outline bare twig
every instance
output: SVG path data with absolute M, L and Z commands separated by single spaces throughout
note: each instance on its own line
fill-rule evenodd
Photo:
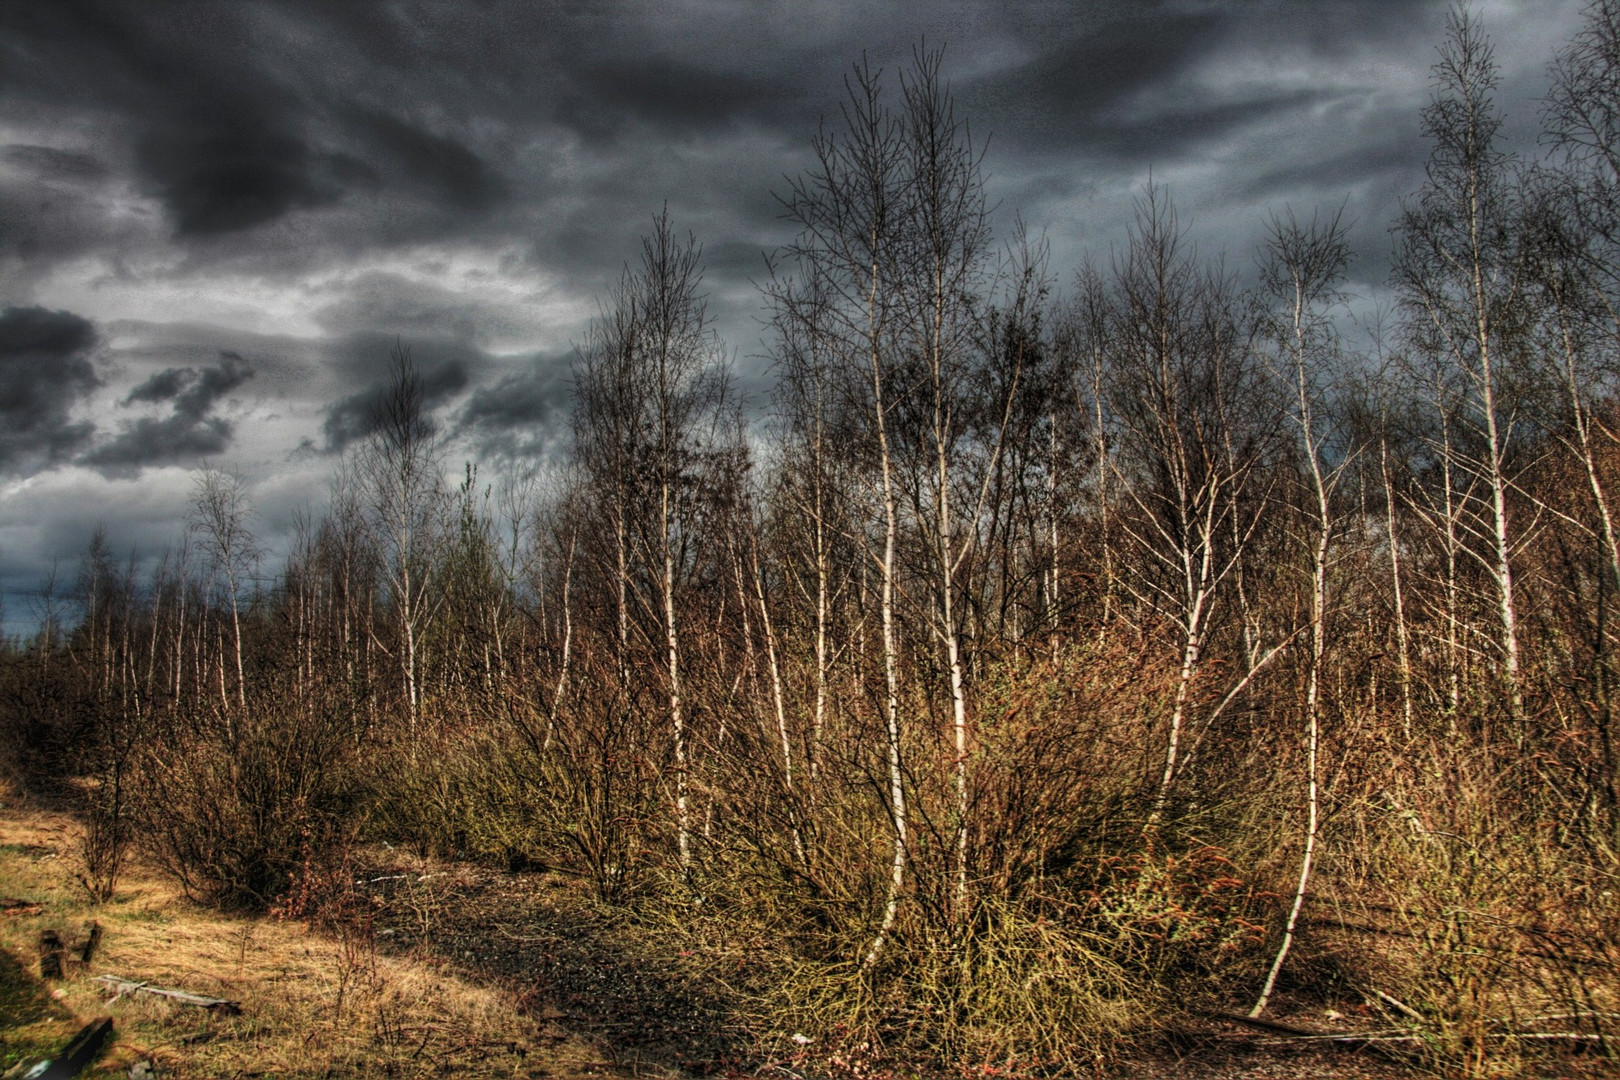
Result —
M 1409 1018 L 1420 1023 L 1424 1022 L 1424 1017 L 1418 1012 L 1397 999 L 1381 990 L 1374 989 L 1373 993 L 1378 999 Z

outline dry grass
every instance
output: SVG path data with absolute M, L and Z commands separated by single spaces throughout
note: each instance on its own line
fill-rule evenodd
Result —
M 95 907 L 72 875 L 77 821 L 59 810 L 18 805 L 10 793 L 0 793 L 0 896 L 26 898 L 44 904 L 41 915 L 0 916 L 0 945 L 32 972 L 40 929 L 55 926 L 74 939 L 92 917 L 105 927 L 102 945 L 90 966 L 60 983 L 56 1003 L 81 1019 L 111 1014 L 119 1037 L 92 1075 L 122 1075 L 137 1060 L 151 1058 L 165 1076 L 438 1076 L 446 1074 L 561 1077 L 602 1075 L 601 1049 L 521 1016 L 512 994 L 472 984 L 434 967 L 424 957 L 379 955 L 364 934 L 319 934 L 298 921 L 227 916 L 197 907 L 136 861 L 128 868 L 112 901 Z M 242 1016 L 229 1017 L 141 994 L 106 1003 L 111 992 L 94 975 L 105 973 L 243 1003 Z M 76 1025 L 61 1012 L 19 1027 L 0 1019 L 0 1068 L 29 1052 L 65 1041 Z

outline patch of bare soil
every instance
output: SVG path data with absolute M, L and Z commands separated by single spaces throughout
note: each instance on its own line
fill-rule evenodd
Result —
M 613 1064 L 637 1074 L 647 1070 L 713 1074 L 745 1068 L 744 1035 L 730 1020 L 732 1007 L 724 988 L 684 972 L 675 959 L 651 951 L 623 916 L 591 905 L 569 879 L 538 873 L 507 874 L 461 864 L 419 869 L 397 867 L 366 872 L 360 879 L 378 900 L 375 929 L 379 950 L 431 958 L 469 980 L 495 985 L 512 994 L 526 1013 L 557 1033 L 589 1038 Z
M 1170 1042 L 1121 1064 L 1117 1074 L 1143 1080 L 1365 1080 L 1414 1080 L 1423 1074 L 1406 1061 L 1370 1048 L 1308 1042 L 1272 1037 L 1227 1021 L 1209 1019 L 1192 1022 Z M 1298 1014 L 1287 1017 L 1291 1026 L 1326 1032 L 1340 1026 L 1319 1016 Z
M 144 1062 L 161 1077 L 279 1076 L 292 1078 L 496 1076 L 581 1080 L 614 1072 L 594 1044 L 548 1034 L 512 995 L 441 964 L 424 963 L 409 955 L 379 955 L 353 934 L 322 933 L 297 920 L 230 916 L 198 907 L 139 861 L 128 868 L 111 903 L 92 905 L 74 877 L 79 824 L 64 809 L 15 799 L 0 789 L 0 898 L 27 901 L 0 910 L 0 914 L 0 1071 L 56 1055 L 81 1026 L 98 1017 L 114 1019 L 114 1040 L 85 1075 L 122 1078 Z M 80 941 L 92 920 L 103 928 L 94 959 L 77 963 L 41 988 L 37 943 L 43 930 L 58 929 L 66 942 Z M 178 993 L 179 997 L 116 991 L 101 976 Z M 196 1000 L 217 998 L 240 1003 L 240 1011 L 197 1007 Z

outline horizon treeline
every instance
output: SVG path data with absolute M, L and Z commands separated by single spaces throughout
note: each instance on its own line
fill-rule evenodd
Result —
M 1448 1073 L 1501 1074 L 1566 1044 L 1613 1057 L 1620 970 L 1620 777 L 1614 704 L 1620 566 L 1620 3 L 1598 0 L 1552 68 L 1538 159 L 1503 150 L 1492 49 L 1475 17 L 1453 13 L 1420 122 L 1430 148 L 1426 180 L 1393 213 L 1395 312 L 1371 333 L 1346 335 L 1348 247 L 1339 217 L 1275 211 L 1252 288 L 1191 248 L 1165 189 L 1147 186 L 1112 259 L 1055 282 L 1038 239 L 991 234 L 981 156 L 929 50 L 894 78 L 858 64 L 841 109 L 813 139 L 814 165 L 778 195 L 797 233 L 763 283 L 775 383 L 768 423 L 750 430 L 704 306 L 701 245 L 661 214 L 577 352 L 571 461 L 544 480 L 451 473 L 407 351 L 400 347 L 369 438 L 345 458 L 323 515 L 301 521 L 285 561 L 265 566 L 241 479 L 200 470 L 185 540 L 139 581 L 99 533 L 81 562 L 72 624 L 53 615 L 3 657 L 9 768 L 24 788 L 81 777 L 85 888 L 106 899 L 133 844 L 206 903 L 263 908 L 338 882 L 356 846 L 375 840 L 579 877 L 598 901 L 641 913 L 738 994 L 740 1023 L 767 1047 L 804 1032 L 833 1046 L 1019 1069 L 1095 1066 L 1193 1007 L 1251 1011 L 1363 998 L 1421 1034 L 1414 1053 Z

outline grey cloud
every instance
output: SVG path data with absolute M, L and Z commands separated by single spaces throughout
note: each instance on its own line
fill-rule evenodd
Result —
M 84 182 L 102 180 L 107 174 L 107 168 L 98 158 L 91 154 L 43 146 L 23 144 L 11 144 L 0 149 L 0 160 L 9 165 L 26 170 L 42 179 L 72 182 Z
M 12 307 L 0 312 L 0 472 L 26 475 L 63 462 L 87 445 L 95 431 L 94 422 L 72 418 L 73 409 L 101 384 L 89 356 L 98 339 L 92 323 L 76 314 L 37 307 Z
M 140 148 L 140 159 L 162 198 L 180 235 L 204 235 L 245 230 L 275 219 L 294 210 L 321 206 L 338 200 L 343 189 L 319 174 L 321 163 L 300 138 L 250 122 L 203 134 L 168 134 L 147 138 Z
M 508 2 L 463 6 L 334 5 L 293 0 L 245 0 L 233 5 L 187 4 L 183 20 L 159 5 L 104 0 L 0 13 L 0 109 L 42 99 L 107 117 L 108 158 L 137 168 L 136 186 L 159 199 L 191 273 L 228 265 L 289 279 L 356 254 L 429 243 L 502 244 L 521 236 L 543 243 L 560 222 L 580 221 L 585 243 L 547 245 L 546 268 L 582 271 L 586 280 L 609 279 L 618 257 L 602 258 L 601 225 L 641 217 L 669 198 L 680 211 L 705 198 L 710 173 L 726 174 L 736 118 L 795 135 L 801 149 L 851 53 L 819 54 L 812 42 L 788 43 L 786 56 L 755 47 L 750 27 L 768 28 L 769 13 L 740 18 L 695 8 L 682 14 L 678 31 L 636 6 L 555 7 Z M 776 209 L 768 204 L 724 210 L 731 221 L 770 221 Z M 30 256 L 67 253 L 56 234 L 30 238 Z M 793 165 L 754 157 L 765 185 Z M 622 131 L 634 140 L 591 144 L 592 131 Z M 8 222 L 28 211 L 17 199 L 5 202 Z M 36 259 L 19 274 L 39 274 L 46 264 Z M 109 242 L 105 233 L 78 246 Z M 591 114 L 575 124 L 569 111 Z
M 1414 126 L 1407 132 L 1392 124 L 1382 140 L 1361 142 L 1353 148 L 1272 167 L 1261 167 L 1240 186 L 1239 193 L 1244 198 L 1266 199 L 1300 189 L 1340 192 L 1363 182 L 1387 177 L 1409 175 L 1421 169 L 1428 151 L 1418 137 Z
M 508 190 L 505 180 L 481 157 L 453 138 L 437 134 L 381 112 L 363 111 L 357 115 L 359 124 L 397 164 L 405 183 L 423 189 L 457 209 L 475 211 L 489 208 L 504 198 Z
M 75 254 L 114 244 L 142 226 L 136 221 L 118 216 L 115 199 L 109 197 L 119 182 L 115 166 L 95 154 L 22 143 L 0 147 L 0 260 L 16 260 L 15 268 L 25 275 L 42 270 L 49 260 L 70 258 Z
M 1101 124 L 1093 133 L 1096 148 L 1107 150 L 1121 159 L 1145 162 L 1163 162 L 1192 157 L 1236 131 L 1266 120 L 1307 108 L 1328 98 L 1323 91 L 1300 90 L 1281 93 L 1264 93 L 1214 105 L 1160 110 L 1137 119 Z
M 1004 124 L 1018 125 L 1021 135 L 1034 136 L 1037 127 L 1051 135 L 1082 134 L 1090 130 L 1100 116 L 1139 91 L 1180 71 L 1196 56 L 1213 50 L 1229 17 L 1206 11 L 1181 13 L 1150 11 L 1136 17 L 1118 18 L 1066 41 L 1059 39 L 1030 60 L 960 87 L 961 102 L 972 112 L 990 111 Z
M 573 390 L 569 354 L 543 354 L 534 357 L 519 370 L 493 384 L 478 388 L 469 398 L 458 417 L 454 433 L 469 440 L 484 459 L 531 460 L 542 455 L 566 437 Z
M 762 280 L 765 275 L 767 249 L 766 245 L 732 241 L 706 245 L 703 250 L 704 265 L 707 271 L 720 276 L 746 280 Z
M 110 477 L 123 478 L 138 476 L 143 469 L 163 465 L 193 465 L 230 447 L 235 426 L 225 418 L 213 415 L 214 408 L 231 392 L 254 375 L 253 369 L 239 354 L 223 352 L 217 365 L 203 368 L 169 368 L 138 384 L 125 400 L 125 404 L 147 402 L 171 404 L 167 417 L 142 417 L 125 425 L 117 437 L 83 455 L 78 461 Z
M 228 352 L 222 354 L 220 365 L 203 369 L 189 387 L 174 399 L 174 407 L 177 414 L 199 418 L 204 416 L 227 394 L 253 376 L 253 370 L 240 355 Z
M 169 368 L 152 376 L 132 389 L 124 400 L 125 405 L 141 402 L 162 402 L 172 400 L 196 378 L 196 370 L 191 368 Z
M 203 459 L 220 454 L 230 445 L 235 427 L 230 421 L 217 417 L 195 418 L 178 414 L 162 418 L 142 418 L 127 426 L 115 439 L 80 458 L 80 463 L 93 468 L 110 478 L 136 478 L 145 468 L 166 465 L 195 465 Z
M 511 312 L 481 303 L 436 284 L 412 279 L 396 273 L 373 271 L 348 282 L 339 294 L 313 316 L 317 323 L 332 333 L 343 335 L 401 335 L 407 338 L 439 338 L 484 344 L 495 338 L 517 332 Z
M 376 409 L 387 390 L 386 380 L 378 379 L 362 390 L 333 403 L 327 411 L 322 430 L 324 441 L 318 452 L 329 454 L 341 452 L 350 445 L 363 439 L 376 429 Z M 425 358 L 417 351 L 415 364 L 423 385 L 424 402 L 430 414 L 467 388 L 471 381 L 468 364 L 459 358 L 439 359 Z
M 563 115 L 588 134 L 607 135 L 619 132 L 622 122 L 630 117 L 655 125 L 670 125 L 683 130 L 712 130 L 726 127 L 742 117 L 769 118 L 780 104 L 797 96 L 790 85 L 758 76 L 716 70 L 698 57 L 691 62 L 656 55 L 610 58 L 582 68 L 575 93 L 564 100 Z

